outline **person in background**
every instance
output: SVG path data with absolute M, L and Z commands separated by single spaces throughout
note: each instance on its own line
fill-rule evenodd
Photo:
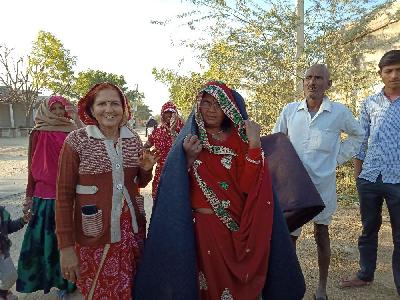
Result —
M 152 194 L 153 200 L 155 199 L 161 174 L 165 161 L 177 135 L 178 135 L 184 124 L 178 114 L 176 106 L 171 102 L 167 102 L 162 106 L 161 113 L 161 124 L 153 130 L 144 146 L 144 147 L 149 149 L 154 146 L 155 150 L 159 153 L 160 157 L 156 167 L 154 178 L 152 184 Z
M 145 137 L 149 136 L 148 135 L 148 129 L 150 128 L 152 129 L 151 132 L 155 129 L 156 129 L 158 124 L 156 119 L 155 119 L 152 115 L 146 123 Z
M 389 213 L 394 247 L 392 258 L 392 265 L 394 280 L 398 295 L 400 295 L 400 50 L 391 50 L 384 54 L 380 60 L 378 72 L 384 85 L 383 89 L 379 92 L 366 98 L 361 105 L 359 121 L 366 132 L 359 153 L 355 156 L 354 163 L 357 190 L 359 195 L 362 231 L 358 241 L 358 247 L 360 255 L 359 263 L 360 267 L 359 271 L 351 276 L 343 279 L 339 284 L 343 287 L 356 287 L 370 285 L 373 281 L 376 268 L 378 241 L 378 235 L 382 221 L 382 206 L 385 199 Z
M 52 287 L 59 288 L 58 294 L 59 298 L 66 298 L 68 293 L 76 289 L 74 284 L 65 280 L 60 271 L 59 254 L 55 232 L 55 215 L 56 183 L 59 153 L 68 134 L 82 125 L 72 104 L 65 98 L 61 96 L 52 96 L 40 105 L 35 117 L 35 126 L 29 138 L 28 161 L 28 182 L 26 190 L 26 199 L 24 205 L 24 212 L 32 211 L 33 216 L 27 227 L 24 237 L 18 263 L 18 278 L 16 286 L 17 291 L 23 293 L 30 293 L 41 290 L 48 294 Z
M 327 283 L 331 252 L 330 248 L 329 227 L 337 207 L 336 182 L 336 167 L 351 159 L 357 152 L 364 136 L 364 131 L 346 106 L 340 103 L 331 101 L 325 94 L 332 84 L 329 72 L 325 65 L 315 64 L 306 71 L 303 86 L 305 97 L 303 101 L 290 103 L 284 107 L 275 125 L 273 132 L 281 132 L 287 135 L 294 147 L 323 201 L 325 205 L 325 209 L 313 219 L 314 225 L 314 235 L 317 246 L 319 275 L 319 282 L 313 299 L 322 300 L 327 300 Z M 302 230 L 300 228 L 291 233 L 294 246 Z M 340 136 L 343 131 L 348 137 L 342 142 Z
M 59 169 L 57 178 L 56 231 L 61 257 L 61 268 L 64 278 L 76 284 L 86 299 L 131 299 L 131 292 L 137 265 L 142 253 L 146 231 L 146 222 L 143 199 L 139 193 L 139 188 L 146 186 L 152 177 L 152 169 L 158 158 L 154 152 L 143 151 L 142 143 L 138 134 L 126 125 L 131 116 L 128 100 L 119 87 L 110 83 L 100 83 L 93 86 L 84 97 L 79 100 L 78 113 L 86 127 L 72 132 L 66 139 L 60 154 Z
M 17 278 L 17 271 L 11 258 L 10 253 L 11 242 L 8 236 L 11 233 L 21 230 L 29 220 L 31 216 L 31 212 L 25 212 L 23 217 L 19 218 L 15 220 L 12 220 L 9 213 L 4 206 L 0 206 L 0 300 L 13 300 L 17 299 L 10 290 L 15 283 Z

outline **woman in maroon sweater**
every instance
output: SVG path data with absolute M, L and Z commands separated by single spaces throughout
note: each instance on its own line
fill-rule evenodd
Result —
M 61 268 L 64 277 L 77 284 L 85 298 L 94 299 L 130 299 L 133 279 L 136 269 L 136 264 L 142 253 L 146 227 L 146 222 L 143 205 L 143 198 L 139 194 L 139 188 L 146 186 L 152 177 L 152 169 L 157 160 L 157 153 L 143 152 L 141 140 L 136 132 L 125 126 L 130 117 L 130 112 L 127 99 L 118 87 L 109 83 L 96 84 L 79 102 L 78 111 L 81 119 L 87 126 L 70 134 L 65 142 L 61 153 L 57 183 L 56 230 L 61 256 Z

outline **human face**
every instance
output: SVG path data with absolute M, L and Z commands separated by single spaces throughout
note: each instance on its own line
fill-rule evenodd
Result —
M 59 117 L 65 117 L 66 113 L 65 107 L 60 102 L 56 102 L 52 105 L 51 106 L 50 111 Z
M 383 67 L 379 72 L 379 74 L 386 88 L 397 90 L 400 89 L 400 63 Z
M 166 124 L 170 124 L 171 118 L 172 118 L 173 112 L 169 111 L 167 111 L 162 114 L 163 119 Z
M 215 128 L 220 129 L 225 117 L 225 115 L 218 102 L 213 96 L 207 93 L 204 93 L 203 97 L 200 103 L 200 111 L 206 128 Z
M 116 90 L 112 88 L 106 88 L 98 92 L 96 96 L 93 104 L 91 108 L 92 115 L 97 121 L 101 130 L 103 128 L 109 130 L 113 130 L 118 129 L 123 117 L 123 109 L 120 96 Z
M 331 82 L 328 77 L 328 72 L 324 67 L 320 66 L 313 66 L 309 69 L 308 69 L 305 75 L 305 79 L 303 81 L 303 87 L 305 96 L 307 100 L 311 99 L 318 100 L 322 101 L 326 91 L 330 88 Z

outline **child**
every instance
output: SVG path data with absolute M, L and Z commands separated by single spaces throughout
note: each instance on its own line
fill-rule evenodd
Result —
M 15 220 L 11 220 L 9 212 L 2 206 L 0 206 L 0 300 L 5 300 L 18 299 L 8 290 L 13 286 L 16 281 L 17 277 L 17 272 L 14 265 L 9 253 L 11 245 L 11 242 L 7 234 L 15 232 L 23 228 L 28 221 L 30 216 L 29 213 L 25 213 L 23 217 Z

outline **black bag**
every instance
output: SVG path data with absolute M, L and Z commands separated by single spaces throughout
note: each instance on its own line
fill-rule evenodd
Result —
M 277 194 L 281 208 L 284 214 L 290 232 L 300 227 L 312 219 L 323 210 L 325 206 L 320 196 L 289 139 L 282 132 L 270 135 L 261 138 L 262 147 L 266 158 L 267 158 L 274 189 Z

